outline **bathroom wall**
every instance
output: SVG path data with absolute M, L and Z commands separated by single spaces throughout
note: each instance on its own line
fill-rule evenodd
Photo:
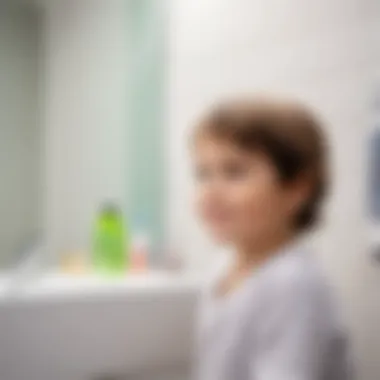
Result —
M 0 1 L 0 174 L 1 178 L 0 195 L 1 224 L 0 233 L 0 267 L 7 265 L 15 259 L 15 254 L 19 252 L 34 239 L 40 228 L 40 205 L 41 175 L 40 177 L 41 159 L 40 150 L 42 138 L 39 116 L 39 65 L 39 15 L 36 9 L 27 5 L 22 5 L 18 2 Z
M 320 257 L 340 295 L 352 332 L 360 379 L 375 380 L 379 378 L 378 350 L 380 346 L 380 335 L 377 325 L 380 315 L 380 301 L 378 294 L 380 287 L 380 268 L 373 263 L 367 251 L 367 221 L 364 213 L 366 162 L 366 132 L 370 122 L 369 103 L 375 75 L 380 66 L 379 35 L 380 6 L 376 0 L 353 1 L 327 0 L 307 2 L 299 0 L 255 0 L 219 0 L 201 1 L 172 0 L 171 5 L 170 82 L 169 97 L 170 181 L 168 198 L 170 202 L 170 229 L 172 238 L 177 240 L 191 269 L 204 270 L 215 257 L 215 249 L 202 233 L 191 211 L 191 184 L 186 136 L 200 112 L 217 99 L 230 95 L 260 91 L 292 96 L 303 100 L 319 111 L 324 120 L 332 151 L 332 173 L 331 196 L 326 208 L 326 221 L 321 232 L 313 239 L 313 243 L 320 253 Z
M 53 260 L 65 250 L 87 249 L 94 215 L 100 203 L 105 200 L 115 200 L 125 207 L 128 186 L 126 174 L 126 130 L 127 110 L 126 101 L 128 62 L 127 56 L 126 21 L 126 2 L 121 0 L 104 1 L 100 0 L 59 0 L 44 3 L 45 15 L 44 35 L 45 39 L 45 85 L 46 89 L 45 118 L 46 148 L 44 221 L 46 233 L 48 252 Z

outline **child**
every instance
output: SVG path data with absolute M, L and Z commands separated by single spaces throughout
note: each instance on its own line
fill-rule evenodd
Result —
M 198 209 L 202 219 L 218 241 L 233 246 L 233 261 L 217 275 L 205 292 L 201 313 L 197 371 L 199 380 L 347 380 L 349 372 L 344 337 L 329 289 L 313 260 L 302 247 L 300 239 L 316 222 L 326 187 L 326 144 L 317 121 L 311 113 L 299 104 L 261 99 L 250 99 L 227 103 L 215 109 L 201 121 L 195 133 L 193 150 L 197 181 Z

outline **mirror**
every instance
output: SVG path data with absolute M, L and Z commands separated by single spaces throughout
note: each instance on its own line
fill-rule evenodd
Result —
M 120 206 L 127 220 L 130 235 L 143 229 L 152 239 L 152 257 L 155 262 L 161 251 L 157 247 L 163 245 L 165 212 L 164 208 L 165 160 L 164 106 L 165 48 L 165 11 L 162 4 L 151 0 L 94 2 L 78 1 L 0 0 L 0 209 L 2 218 L 0 232 L 0 268 L 7 268 L 22 262 L 22 258 L 30 257 L 36 247 L 49 264 L 56 266 L 61 258 L 74 252 L 86 257 L 91 256 L 92 230 L 98 209 L 103 202 L 111 200 Z

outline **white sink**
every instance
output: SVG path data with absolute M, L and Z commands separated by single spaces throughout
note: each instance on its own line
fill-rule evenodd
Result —
M 199 282 L 192 278 L 178 275 L 172 276 L 160 273 L 131 276 L 118 280 L 108 280 L 91 277 L 78 278 L 52 274 L 43 276 L 31 282 L 14 292 L 10 290 L 5 279 L 0 282 L 0 329 L 1 333 L 0 348 L 0 379 L 11 380 L 91 379 L 101 375 L 154 373 L 172 368 L 185 368 L 191 362 L 192 341 Z

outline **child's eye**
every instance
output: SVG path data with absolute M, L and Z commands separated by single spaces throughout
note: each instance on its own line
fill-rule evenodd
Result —
M 208 180 L 211 176 L 211 171 L 205 167 L 196 167 L 194 173 L 195 179 L 200 182 L 203 182 Z
M 247 176 L 248 172 L 248 168 L 243 165 L 235 163 L 230 163 L 223 168 L 223 173 L 226 178 L 234 180 L 241 179 Z

